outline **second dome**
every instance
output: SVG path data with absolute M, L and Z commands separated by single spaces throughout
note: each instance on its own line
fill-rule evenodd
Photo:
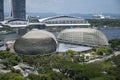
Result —
M 108 41 L 105 35 L 100 31 L 95 29 L 89 28 L 76 28 L 72 29 L 67 29 L 60 32 L 57 38 L 59 42 L 63 42 L 77 44 L 89 46 L 105 46 L 109 45 L 108 42 Z

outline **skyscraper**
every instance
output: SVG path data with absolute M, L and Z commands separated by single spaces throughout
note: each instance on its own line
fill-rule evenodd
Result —
M 3 21 L 4 19 L 4 0 L 0 0 L 0 21 Z
M 26 19 L 26 0 L 11 0 L 11 14 L 12 18 L 17 19 Z

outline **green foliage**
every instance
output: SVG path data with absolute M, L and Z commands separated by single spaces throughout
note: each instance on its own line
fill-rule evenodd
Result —
M 81 53 L 80 60 L 80 62 L 85 62 L 85 53 Z
M 35 74 L 29 74 L 27 78 L 29 78 L 31 80 L 42 80 L 40 76 Z
M 110 43 L 112 48 L 116 50 L 120 50 L 120 39 L 113 39 L 108 42 Z
M 40 68 L 38 71 L 41 75 L 42 74 L 48 73 L 52 71 L 52 67 L 51 69 L 50 65 L 45 65 L 45 66 Z
M 68 60 L 67 61 L 80 62 L 80 58 L 79 54 L 75 51 L 71 50 L 67 50 L 69 51 L 66 51 L 66 56 L 64 57 Z
M 59 62 L 56 67 L 57 68 L 59 69 L 61 73 L 65 74 L 71 78 L 74 79 L 79 79 L 77 80 L 82 79 L 80 78 L 84 76 L 92 80 L 115 80 L 115 79 L 119 80 L 120 68 L 114 67 L 112 63 L 110 62 L 102 62 L 87 64 L 80 64 L 73 62 L 67 61 L 63 61 L 65 62 Z M 104 73 L 105 72 L 107 73 Z
M 49 73 L 48 73 L 41 75 L 29 74 L 28 78 L 31 80 L 71 80 L 71 79 L 67 77 L 60 73 L 55 72 L 51 72 Z
M 17 65 L 20 61 L 20 57 L 17 55 L 13 53 L 11 53 L 7 51 L 0 51 L 0 59 L 2 59 L 2 61 L 1 61 L 4 65 L 8 67 L 8 66 L 12 66 Z
M 116 80 L 120 80 L 120 67 L 113 67 L 115 68 L 111 68 L 107 71 L 108 75 L 113 76 L 115 76 Z
M 27 78 L 24 78 L 21 74 L 20 76 L 20 71 L 18 70 L 11 69 L 11 72 L 13 73 L 1 74 L 0 75 L 0 80 L 82 80 L 83 76 L 84 77 L 88 80 L 120 80 L 120 55 L 114 57 L 106 61 L 102 62 L 88 63 L 90 64 L 82 63 L 83 64 L 78 63 L 80 58 L 80 56 L 75 56 L 77 53 L 73 51 L 68 51 L 67 55 L 65 56 L 62 54 L 54 54 L 47 56 L 43 56 L 39 55 L 35 56 L 21 56 L 21 59 L 22 57 L 24 63 L 28 64 L 35 67 L 38 71 L 40 75 L 30 74 L 29 75 Z M 0 57 L 3 61 L 2 63 L 9 66 L 12 65 L 12 66 L 19 63 L 20 59 L 20 57 L 15 54 L 11 53 L 10 53 L 7 51 L 0 51 Z M 112 52 L 111 48 L 105 47 L 107 48 L 96 48 L 96 52 L 99 53 L 105 53 L 107 54 L 112 53 L 111 50 Z M 54 73 L 53 68 L 57 69 L 61 72 L 55 72 Z M 72 60 L 69 58 L 71 58 L 75 61 L 70 61 Z M 84 57 L 84 52 L 83 55 Z
M 68 50 L 66 53 L 67 55 L 73 57 L 73 56 L 79 54 L 77 52 L 72 50 Z
M 39 67 L 47 64 L 50 63 L 50 59 L 49 56 L 44 56 L 39 55 L 35 56 L 21 56 L 23 60 L 23 62 L 29 64 L 31 66 Z
M 113 76 L 103 76 L 101 77 L 97 77 L 90 80 L 115 80 L 117 79 Z
M 74 62 L 78 63 L 77 62 L 79 63 L 80 61 L 80 57 L 78 56 L 74 56 L 73 58 Z
M 101 68 L 105 71 L 111 69 L 109 68 L 113 68 L 113 64 L 110 62 L 104 61 L 106 62 L 100 62 L 101 66 Z
M 0 80 L 30 80 L 26 78 L 25 78 L 19 74 L 13 73 L 8 73 L 6 74 L 1 74 L 0 76 Z
M 116 46 L 118 47 L 118 50 L 120 50 L 120 45 Z
M 34 66 L 38 68 L 40 67 L 47 66 L 45 65 L 49 66 L 48 65 L 52 67 L 56 62 L 57 64 L 57 61 L 62 60 L 64 60 L 64 56 L 59 55 L 55 54 L 53 54 L 49 56 L 43 56 L 39 55 L 35 56 L 22 56 L 23 62 L 29 64 L 30 66 Z
M 100 48 L 96 48 L 96 53 L 99 55 L 108 55 L 113 53 L 112 49 L 108 47 L 98 47 Z
M 88 19 L 88 22 L 93 26 L 97 27 L 106 26 L 115 27 L 119 27 L 120 25 L 120 19 L 104 19 L 100 20 L 92 19 Z
M 51 72 L 51 73 L 47 75 L 49 76 L 47 80 L 71 80 L 71 79 L 67 77 L 60 73 L 55 72 Z
M 30 57 L 32 56 L 27 57 L 25 56 L 23 60 L 23 61 L 28 63 L 31 62 L 32 62 L 32 65 L 36 65 L 36 64 L 38 65 L 39 64 L 38 70 L 40 75 L 34 75 L 32 76 L 34 77 L 29 77 L 29 79 L 33 79 L 35 80 L 34 76 L 35 77 L 36 76 L 36 80 L 64 80 L 68 80 L 66 79 L 70 80 L 72 79 L 79 80 L 83 77 L 84 77 L 95 80 L 103 80 L 101 79 L 106 80 L 114 80 L 114 78 L 118 78 L 119 80 L 119 78 L 115 73 L 115 75 L 112 73 L 112 75 L 107 73 L 111 72 L 110 73 L 113 72 L 113 68 L 114 68 L 113 64 L 110 61 L 106 62 L 102 62 L 86 64 L 85 63 L 81 64 L 78 63 L 79 57 L 80 56 L 74 56 L 74 55 L 72 56 L 70 57 L 70 56 L 74 52 L 70 51 L 69 53 L 70 55 L 67 56 L 64 57 L 62 53 L 62 55 L 57 54 L 53 54 L 49 56 L 43 56 L 37 55 L 39 56 L 34 56 Z M 105 53 L 110 52 L 112 50 L 109 48 L 102 48 Z M 52 69 L 54 68 L 59 69 L 60 73 L 56 72 L 53 72 Z M 68 60 L 68 56 L 69 56 L 70 58 L 69 59 L 71 58 L 72 57 L 72 58 L 77 61 L 74 61 Z M 108 77 L 104 77 L 105 74 Z M 111 69 L 112 69 L 112 71 L 110 71 Z M 104 73 L 105 71 L 106 73 L 106 74 Z M 108 50 L 110 49 L 110 51 Z M 100 49 L 101 51 L 101 48 Z M 111 76 L 113 77 L 110 77 Z
M 92 64 L 80 64 L 73 62 L 69 62 L 63 61 L 65 62 L 60 62 L 56 65 L 59 65 L 57 67 L 62 73 L 67 75 L 68 76 L 72 78 L 76 78 L 74 77 L 79 78 L 83 77 L 81 76 L 87 76 L 85 77 L 91 78 L 98 77 L 102 75 L 102 67 L 101 69 L 102 65 L 100 64 L 96 64 L 98 63 Z
M 108 69 L 106 69 L 107 73 L 107 75 L 112 76 L 116 77 L 114 78 L 116 79 L 110 79 L 113 80 L 120 80 L 120 55 L 116 56 L 115 56 L 108 60 L 108 62 L 111 62 L 115 65 L 113 66 Z
M 117 66 L 120 66 L 120 55 L 116 56 L 115 56 L 110 59 L 108 60 L 112 62 Z

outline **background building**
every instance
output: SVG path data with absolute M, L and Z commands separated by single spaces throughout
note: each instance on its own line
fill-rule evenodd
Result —
M 12 18 L 17 19 L 15 18 L 20 19 L 26 19 L 26 0 L 11 0 L 11 14 Z
M 55 17 L 51 17 L 39 19 L 40 24 L 41 23 L 45 23 L 46 26 L 85 26 L 83 27 L 87 26 L 86 27 L 91 25 L 88 23 L 89 22 L 83 19 L 78 17 L 68 16 L 57 16 Z
M 0 0 L 0 21 L 3 21 L 4 19 L 4 0 Z

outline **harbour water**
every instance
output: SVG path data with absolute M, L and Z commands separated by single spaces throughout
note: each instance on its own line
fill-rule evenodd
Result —
M 106 36 L 108 39 L 109 40 L 117 38 L 120 38 L 120 28 L 109 28 L 105 29 L 100 29 Z M 10 33 L 12 34 L 8 34 L 0 35 L 0 40 L 9 41 L 9 40 L 13 40 L 20 37 L 20 35 L 18 35 L 15 33 Z M 57 34 L 59 33 L 58 31 Z M 56 34 L 55 33 L 55 35 L 56 35 Z
M 109 28 L 105 29 L 100 29 L 106 36 L 108 39 L 109 40 L 117 38 L 120 38 L 120 28 Z

